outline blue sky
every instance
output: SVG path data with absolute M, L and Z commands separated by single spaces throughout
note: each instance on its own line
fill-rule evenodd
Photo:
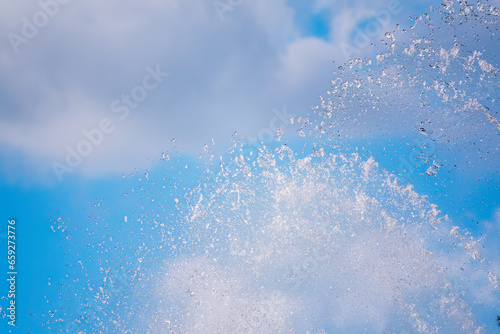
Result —
M 351 57 L 374 58 L 384 46 L 380 42 L 386 32 L 410 28 L 411 18 L 427 12 L 430 3 L 437 7 L 442 3 L 421 1 L 404 2 L 379 0 L 329 1 L 235 1 L 219 13 L 211 1 L 91 1 L 42 1 L 0 4 L 0 91 L 0 176 L 2 230 L 11 218 L 18 220 L 18 328 L 12 330 L 4 317 L 1 326 L 15 332 L 49 333 L 60 328 L 56 318 L 64 318 L 83 296 L 71 296 L 67 280 L 84 274 L 77 261 L 85 261 L 87 277 L 100 276 L 97 264 L 104 260 L 128 263 L 136 261 L 136 249 L 149 241 L 157 247 L 161 242 L 152 227 L 150 239 L 141 225 L 126 225 L 134 219 L 142 219 L 146 230 L 161 213 L 170 224 L 177 224 L 179 217 L 172 200 L 181 198 L 205 176 L 199 162 L 207 160 L 204 145 L 217 144 L 208 154 L 226 157 L 225 148 L 231 145 L 231 135 L 256 137 L 272 123 L 286 129 L 284 137 L 296 151 L 313 149 L 294 132 L 297 125 L 284 124 L 274 110 L 286 110 L 286 115 L 311 117 L 310 110 L 331 87 L 331 80 L 341 76 L 339 69 Z M 488 254 L 498 259 L 498 247 L 492 246 L 500 231 L 500 176 L 499 129 L 483 118 L 466 118 L 458 128 L 435 116 L 427 127 L 429 135 L 418 134 L 419 123 L 432 113 L 420 104 L 420 96 L 406 96 L 388 88 L 374 92 L 394 102 L 382 113 L 363 113 L 354 102 L 347 116 L 337 124 L 342 138 L 333 145 L 348 152 L 358 151 L 365 160 L 372 156 L 383 169 L 395 174 L 447 214 L 460 226 L 469 229 L 475 236 L 487 235 Z M 476 50 L 483 52 L 474 59 L 498 68 L 498 37 L 475 40 L 465 24 L 454 31 L 465 45 L 460 51 L 464 59 Z M 492 100 L 498 96 L 498 72 L 477 71 L 468 90 L 474 95 L 474 82 L 490 82 L 490 97 L 478 100 L 489 108 L 489 116 L 498 117 L 498 106 Z M 400 65 L 429 78 L 440 77 L 428 68 L 421 69 L 407 58 L 397 58 Z M 446 26 L 434 30 L 436 45 L 449 49 L 453 46 Z M 422 152 L 442 166 L 434 178 L 424 174 L 432 164 L 415 155 Z M 448 137 L 434 148 L 422 148 L 422 141 L 431 142 L 444 127 Z M 87 150 L 89 154 L 69 167 L 68 151 Z M 27 37 L 25 21 L 43 20 L 43 10 L 51 14 Z M 433 109 L 446 108 L 447 103 L 435 97 L 426 97 Z M 164 249 L 148 256 L 156 260 L 175 256 Z M 375 28 L 369 39 L 360 44 L 358 32 Z M 447 79 L 462 69 L 452 63 Z M 478 36 L 488 35 L 485 26 L 475 27 Z M 402 160 L 411 164 L 411 171 L 401 171 Z M 405 107 L 419 109 L 418 113 L 400 113 Z M 68 166 L 57 174 L 54 163 Z M 499 6 L 498 1 L 486 1 L 487 5 Z M 95 142 L 89 147 L 81 143 L 86 140 Z M 382 68 L 374 60 L 373 71 Z M 8 288 L 3 282 L 1 296 Z M 354 119 L 362 125 L 353 128 Z
M 5 106 L 2 120 L 3 152 L 10 161 L 16 161 L 16 167 L 5 165 L 6 177 L 16 182 L 52 182 L 50 163 L 64 159 L 67 145 L 74 146 L 82 139 L 82 130 L 95 128 L 103 117 L 110 117 L 118 126 L 76 172 L 89 176 L 97 176 L 126 168 L 146 167 L 148 158 L 153 158 L 175 138 L 187 151 L 196 152 L 213 138 L 220 142 L 227 141 L 228 135 L 237 129 L 242 136 L 254 134 L 267 122 L 272 109 L 286 105 L 298 112 L 309 109 L 319 95 L 329 87 L 331 70 L 335 68 L 333 61 L 341 63 L 347 60 L 338 45 L 349 40 L 353 30 L 389 6 L 385 1 L 318 3 L 306 5 L 300 2 L 242 3 L 219 17 L 212 3 L 147 2 L 140 6 L 117 4 L 82 3 L 72 1 L 59 7 L 56 14 L 33 37 L 20 44 L 8 38 L 2 39 L 2 102 Z M 113 101 L 143 82 L 147 66 L 158 67 L 171 75 L 151 92 L 124 122 L 118 122 L 110 106 Z M 23 25 L 22 17 L 36 16 L 41 8 L 35 1 L 21 4 L 3 4 L 3 31 L 21 36 Z M 406 19 L 405 13 L 414 10 L 401 3 L 396 14 L 391 14 L 390 23 Z M 361 48 L 358 56 L 372 52 L 367 48 Z M 179 29 L 184 32 L 182 39 L 176 34 Z M 377 33 L 383 36 L 383 26 Z

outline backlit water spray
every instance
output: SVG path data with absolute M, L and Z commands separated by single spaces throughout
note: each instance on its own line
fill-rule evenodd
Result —
M 171 152 L 160 162 L 165 174 L 135 176 L 137 183 L 126 197 L 134 204 L 112 209 L 116 217 L 98 203 L 92 221 L 83 228 L 69 228 L 70 240 L 83 240 L 87 250 L 76 256 L 64 283 L 60 310 L 46 325 L 71 332 L 228 333 L 491 333 L 498 329 L 494 321 L 499 303 L 499 263 L 493 254 L 483 254 L 482 245 L 489 240 L 476 237 L 412 187 L 409 176 L 420 174 L 446 184 L 440 175 L 453 169 L 466 173 L 474 158 L 490 166 L 498 162 L 499 122 L 496 100 L 498 89 L 497 67 L 483 54 L 485 45 L 498 43 L 498 9 L 488 4 L 447 1 L 440 7 L 415 19 L 411 30 L 387 32 L 373 57 L 354 59 L 336 69 L 331 88 L 310 114 L 293 117 L 285 132 L 299 134 L 285 138 L 281 128 L 275 142 L 251 146 L 236 134 L 227 154 L 215 157 L 210 147 L 198 163 Z M 397 158 L 389 172 L 361 146 L 348 145 L 379 136 L 403 137 L 414 130 L 418 143 L 415 151 Z M 461 147 L 478 155 L 463 159 Z M 56 228 L 66 230 L 58 220 Z M 75 310 L 70 304 L 82 305 Z

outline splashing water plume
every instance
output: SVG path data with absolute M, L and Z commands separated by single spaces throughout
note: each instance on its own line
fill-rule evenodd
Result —
M 473 241 L 462 240 L 448 219 L 409 186 L 401 187 L 391 174 L 380 172 L 375 160 L 362 161 L 358 155 L 332 155 L 327 158 L 309 157 L 297 159 L 287 146 L 283 145 L 273 153 L 264 149 L 252 164 L 241 156 L 219 174 L 218 188 L 206 198 L 201 190 L 192 197 L 200 199 L 189 208 L 185 218 L 191 232 L 186 237 L 194 256 L 183 257 L 168 267 L 165 280 L 155 292 L 155 304 L 165 305 L 157 319 L 167 317 L 172 331 L 199 333 L 206 332 L 249 332 L 256 333 L 317 331 L 326 328 L 346 331 L 357 330 L 393 332 L 416 329 L 424 333 L 438 333 L 442 323 L 449 329 L 477 331 L 470 308 L 456 286 L 471 276 L 481 265 Z M 155 329 L 162 333 L 167 328 L 160 324 Z M 487 280 L 477 284 L 489 285 Z
M 491 150 L 491 142 L 498 142 L 500 126 L 496 99 L 498 95 L 497 64 L 492 63 L 487 50 L 475 51 L 484 42 L 498 43 L 498 9 L 486 4 L 469 5 L 465 2 L 445 1 L 444 5 L 416 19 L 411 30 L 386 33 L 374 60 L 357 58 L 337 69 L 331 88 L 310 115 L 295 117 L 292 122 L 299 136 L 287 141 L 282 127 L 276 135 L 281 140 L 251 148 L 242 138 L 235 138 L 229 152 L 216 162 L 210 146 L 204 146 L 208 158 L 205 164 L 187 161 L 184 170 L 193 178 L 181 181 L 168 173 L 158 180 L 151 171 L 127 197 L 140 196 L 138 208 L 128 207 L 123 226 L 110 228 L 115 234 L 112 240 L 99 241 L 98 233 L 111 234 L 96 225 L 89 237 L 94 241 L 91 252 L 97 251 L 99 258 L 91 268 L 80 263 L 88 281 L 67 283 L 67 289 L 74 289 L 85 308 L 76 326 L 87 324 L 96 332 L 118 331 L 158 333 L 415 333 L 488 333 L 495 324 L 486 324 L 482 316 L 499 305 L 498 262 L 484 257 L 480 241 L 407 183 L 407 170 L 391 172 L 380 167 L 379 161 L 359 147 L 348 147 L 349 139 L 370 139 L 382 134 L 397 138 L 405 128 L 435 147 L 419 155 L 423 178 L 438 178 L 453 167 L 466 173 L 471 164 L 462 156 L 472 150 L 486 166 L 494 166 L 499 160 L 498 146 Z M 174 152 L 163 153 L 162 166 L 181 165 Z M 437 145 L 447 148 L 450 154 L 438 154 Z M 118 251 L 123 251 L 121 264 L 115 255 Z M 104 283 L 92 278 L 92 270 Z M 62 323 L 75 323 L 73 318 Z

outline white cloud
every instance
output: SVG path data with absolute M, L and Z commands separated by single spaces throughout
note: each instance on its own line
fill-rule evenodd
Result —
M 318 78 L 325 77 L 325 69 L 333 68 L 332 61 L 341 57 L 336 46 L 321 39 L 312 37 L 300 39 L 289 44 L 285 53 L 281 55 L 280 60 L 281 66 L 277 74 L 279 80 L 280 86 L 289 91 L 298 91 L 303 87 L 312 84 L 314 80 L 318 80 Z
M 4 130 L 0 136 L 0 147 L 3 151 L 14 148 L 22 155 L 39 158 L 42 163 L 30 168 L 47 169 L 51 161 L 61 159 L 65 153 L 64 146 L 78 143 L 82 128 L 97 127 L 99 119 L 110 117 L 118 128 L 75 172 L 97 174 L 118 169 L 127 170 L 137 166 L 137 159 L 132 164 L 129 158 L 134 157 L 141 161 L 160 156 L 172 138 L 176 138 L 186 152 L 198 152 L 213 137 L 222 147 L 236 129 L 242 135 L 253 135 L 268 124 L 274 108 L 286 106 L 293 113 L 302 113 L 318 102 L 316 97 L 330 87 L 332 61 L 343 62 L 345 58 L 338 46 L 338 42 L 347 40 L 359 21 L 388 6 L 385 1 L 358 1 L 350 11 L 345 5 L 328 5 L 332 13 L 331 37 L 328 41 L 301 35 L 292 1 L 243 1 L 225 14 L 222 22 L 210 1 L 162 1 L 150 0 L 139 3 L 128 1 L 72 1 L 59 7 L 56 15 L 38 29 L 36 36 L 19 45 L 17 55 L 12 49 L 8 38 L 3 39 L 0 55 L 0 98 L 3 102 L 0 123 Z M 171 74 L 156 90 L 152 91 L 127 120 L 120 122 L 110 110 L 111 102 L 141 82 L 145 67 L 157 65 Z M 0 34 L 6 36 L 10 31 L 21 35 L 23 15 L 30 20 L 42 8 L 37 2 L 26 4 L 2 4 Z M 313 6 L 317 10 L 328 6 L 320 1 Z

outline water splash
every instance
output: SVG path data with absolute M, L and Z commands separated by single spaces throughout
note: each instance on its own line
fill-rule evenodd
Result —
M 494 144 L 499 141 L 498 88 L 498 66 L 483 45 L 498 43 L 498 9 L 486 4 L 469 5 L 463 1 L 449 1 L 414 20 L 411 30 L 387 32 L 371 59 L 353 59 L 336 71 L 332 86 L 311 113 L 293 118 L 290 122 L 299 137 L 287 140 L 288 129 L 280 128 L 275 142 L 260 145 L 250 154 L 236 136 L 228 154 L 217 160 L 211 147 L 205 146 L 206 164 L 180 161 L 171 154 L 163 154 L 162 162 L 171 168 L 159 179 L 150 170 L 126 198 L 138 198 L 137 207 L 127 207 L 129 214 L 117 214 L 127 227 L 111 222 L 105 212 L 100 213 L 104 219 L 82 235 L 93 242 L 87 249 L 93 266 L 77 261 L 69 277 L 83 277 L 65 284 L 83 307 L 60 321 L 64 327 L 98 332 L 203 333 L 276 333 L 299 332 L 440 333 L 445 332 L 472 333 L 488 332 L 495 323 L 486 324 L 482 314 L 497 307 L 499 291 L 498 263 L 483 255 L 482 241 L 440 211 L 428 198 L 417 193 L 403 173 L 384 171 L 374 157 L 355 152 L 362 147 L 347 148 L 345 138 L 371 139 L 380 136 L 405 137 L 410 131 L 427 141 L 416 145 L 416 155 L 426 167 L 420 172 L 437 180 L 453 167 L 465 171 L 478 159 L 487 170 L 500 160 Z M 178 179 L 180 163 L 192 178 Z M 439 154 L 436 144 L 446 148 L 451 154 Z
M 438 333 L 444 328 L 468 332 L 479 330 L 460 285 L 470 285 L 470 276 L 481 266 L 480 255 L 475 241 L 459 234 L 456 227 L 423 197 L 414 192 L 411 186 L 401 186 L 394 177 L 379 170 L 375 160 L 362 161 L 358 155 L 296 158 L 294 153 L 285 145 L 273 152 L 263 149 L 256 160 L 238 159 L 220 171 L 218 185 L 213 198 L 194 195 L 199 201 L 189 207 L 184 218 L 191 230 L 186 240 L 193 254 L 166 266 L 166 279 L 155 293 L 155 303 L 164 307 L 153 319 L 167 317 L 172 330 L 191 333 L 214 332 L 317 332 L 321 330 L 348 332 L 355 330 L 370 332 L 413 330 L 424 333 Z M 167 328 L 159 325 L 150 329 L 160 333 Z M 488 278 L 483 276 L 481 284 L 488 286 Z M 172 315 L 173 305 L 180 305 Z

